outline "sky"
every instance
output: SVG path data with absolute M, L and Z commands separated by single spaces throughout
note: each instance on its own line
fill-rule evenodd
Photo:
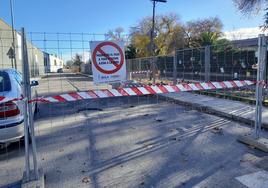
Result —
M 136 25 L 141 18 L 152 15 L 152 2 L 149 0 L 14 0 L 15 28 L 25 27 L 28 32 L 76 32 L 99 33 L 105 33 L 109 30 L 118 27 L 124 27 L 126 34 L 129 30 L 129 27 Z M 228 31 L 240 28 L 259 27 L 263 21 L 263 13 L 249 17 L 241 14 L 234 5 L 232 0 L 208 0 L 204 1 L 200 0 L 168 0 L 168 3 L 158 3 L 156 8 L 157 14 L 162 14 L 175 13 L 179 15 L 182 22 L 210 17 L 218 16 L 222 21 L 224 25 L 224 31 Z M 10 24 L 9 0 L 0 0 L 0 18 Z

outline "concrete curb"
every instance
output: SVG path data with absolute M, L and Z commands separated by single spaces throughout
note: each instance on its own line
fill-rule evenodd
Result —
M 245 136 L 241 136 L 237 138 L 238 141 L 247 145 L 253 146 L 254 147 L 258 149 L 267 153 L 268 151 L 268 139 L 263 138 L 255 139 L 251 136 L 249 135 Z
M 209 114 L 211 114 L 231 120 L 241 123 L 247 124 L 253 126 L 254 126 L 255 121 L 250 119 L 239 116 L 238 115 L 230 114 L 226 112 L 220 111 L 211 107 L 192 102 L 184 101 L 167 96 L 162 95 L 158 95 L 159 99 L 162 100 L 169 100 L 176 103 L 177 104 L 182 105 L 187 107 L 191 107 L 196 110 Z M 262 128 L 268 130 L 268 124 L 266 123 L 262 123 Z

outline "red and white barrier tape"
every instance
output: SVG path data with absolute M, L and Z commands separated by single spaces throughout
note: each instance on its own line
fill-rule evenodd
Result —
M 150 95 L 155 94 L 159 94 L 179 92 L 196 91 L 209 90 L 222 89 L 237 88 L 252 85 L 256 83 L 248 80 L 242 81 L 227 81 L 219 82 L 197 83 L 170 85 L 149 86 L 137 87 L 124 88 L 114 89 L 110 89 L 94 90 L 79 92 L 75 92 L 64 94 L 49 97 L 45 97 L 33 99 L 29 101 L 29 103 L 34 102 L 41 102 L 48 103 L 61 102 L 74 101 L 86 99 L 108 98 L 111 97 L 134 96 Z M 22 100 L 23 98 L 10 99 L 0 96 L 0 103 L 8 101 L 13 101 Z
M 266 80 L 261 80 L 257 82 L 256 83 L 261 87 L 266 88 L 267 86 L 266 82 L 264 81 Z
M 129 72 L 132 74 L 138 74 L 151 73 L 153 71 L 148 71 L 150 70 L 146 71 L 139 71 Z
M 246 80 L 244 81 L 226 81 L 220 82 L 198 83 L 185 84 L 171 85 L 149 86 L 127 88 L 113 89 L 93 90 L 81 92 L 75 92 L 49 97 L 35 99 L 31 101 L 46 102 L 50 103 L 57 102 L 63 102 L 80 100 L 85 99 L 107 98 L 111 97 L 134 96 L 138 96 L 156 94 L 170 93 L 179 92 L 194 91 L 211 90 L 220 89 L 237 88 L 252 85 L 255 83 L 251 81 Z

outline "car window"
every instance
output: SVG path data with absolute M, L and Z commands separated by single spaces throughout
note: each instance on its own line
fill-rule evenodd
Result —
M 15 77 L 15 80 L 19 83 L 17 84 L 22 85 L 22 78 L 21 74 L 15 71 L 14 73 Z
M 8 73 L 4 72 L 5 71 L 0 71 L 0 92 L 9 91 L 11 91 L 11 84 L 10 79 Z

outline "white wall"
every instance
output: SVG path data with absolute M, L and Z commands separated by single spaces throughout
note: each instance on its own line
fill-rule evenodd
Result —
M 13 40 L 12 39 L 12 28 L 0 18 L 0 69 L 9 68 L 13 67 L 12 66 L 12 60 L 8 57 L 7 53 L 12 45 Z M 28 55 L 29 65 L 31 76 L 32 77 L 36 77 L 44 75 L 44 59 L 43 52 L 31 43 L 28 40 L 27 45 Z M 15 42 L 16 58 L 17 67 L 18 71 L 22 72 L 22 64 L 21 43 L 21 36 L 19 32 L 16 32 L 14 38 Z
M 58 69 L 63 68 L 63 60 L 53 55 L 49 55 L 50 65 L 50 72 L 57 72 Z

